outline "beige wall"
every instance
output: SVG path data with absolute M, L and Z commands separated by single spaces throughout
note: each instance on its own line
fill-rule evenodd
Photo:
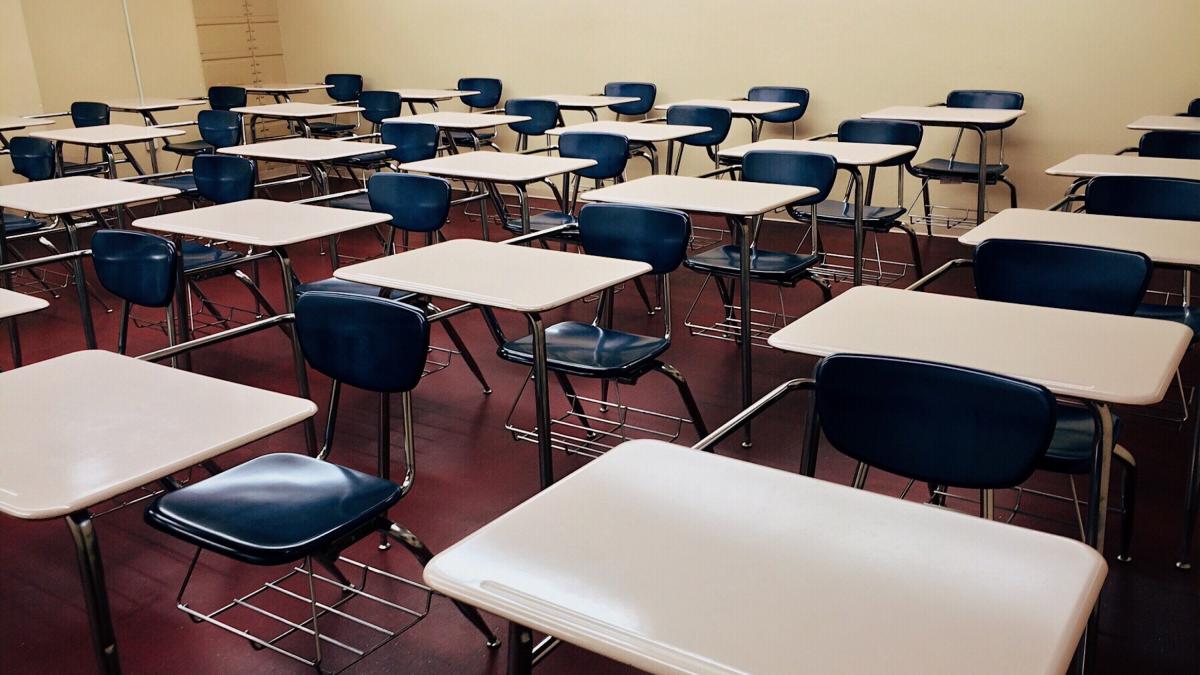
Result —
M 37 76 L 29 46 L 21 0 L 0 0 L 0 16 L 5 17 L 0 23 L 0 90 L 0 115 L 27 115 L 43 112 Z M 13 178 L 9 162 L 0 160 L 0 184 L 12 182 Z
M 1062 193 L 1064 181 L 1044 176 L 1041 170 L 1076 152 L 1112 152 L 1137 140 L 1123 125 L 1140 114 L 1177 112 L 1200 93 L 1200 53 L 1194 36 L 1200 23 L 1200 1 L 1174 0 L 1140 3 L 1123 0 L 813 0 L 570 0 L 359 0 L 350 4 L 319 0 L 290 0 L 279 4 L 286 70 L 294 80 L 315 80 L 332 71 L 362 72 L 369 86 L 447 86 L 463 75 L 494 75 L 504 80 L 506 97 L 555 93 L 591 93 L 612 79 L 645 79 L 658 83 L 660 103 L 694 97 L 737 97 L 757 83 L 810 87 L 814 100 L 800 128 L 807 135 L 833 130 L 840 120 L 892 104 L 927 104 L 941 99 L 952 88 L 1003 88 L 1024 91 L 1028 113 L 1008 135 L 1006 153 L 1025 206 L 1046 206 Z M 945 152 L 954 139 L 953 131 L 930 129 L 921 156 Z M 729 143 L 748 141 L 745 123 L 736 126 Z M 970 188 L 947 186 L 937 194 L 971 196 Z M 698 150 L 684 172 L 701 171 Z M 881 199 L 893 180 L 881 184 Z

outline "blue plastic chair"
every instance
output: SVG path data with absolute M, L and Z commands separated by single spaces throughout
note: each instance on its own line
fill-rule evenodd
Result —
M 401 232 L 403 248 L 408 249 L 409 233 L 424 234 L 426 246 L 445 239 L 441 232 L 448 216 L 451 199 L 451 187 L 448 181 L 435 177 L 415 174 L 380 172 L 371 176 L 367 184 L 368 210 L 389 214 L 391 227 L 384 244 L 383 255 L 396 254 L 396 233 Z M 427 298 L 413 293 L 391 290 L 331 277 L 326 279 L 296 285 L 295 293 L 301 298 L 312 292 L 329 292 L 386 298 L 416 306 L 424 310 L 439 311 Z M 449 320 L 439 322 L 486 394 L 491 390 L 477 362 L 457 331 Z
M 556 102 L 542 99 L 510 99 L 504 103 L 504 114 L 518 116 L 528 116 L 530 120 L 510 124 L 509 127 L 518 134 L 515 150 L 521 152 L 528 150 L 529 136 L 544 136 L 547 131 L 559 125 L 561 119 L 559 107 Z
M 557 201 L 566 206 L 564 211 L 546 211 L 530 217 L 530 231 L 539 231 L 561 225 L 572 225 L 578 223 L 574 214 L 582 182 L 585 178 L 592 179 L 598 188 L 606 180 L 622 182 L 629 155 L 629 141 L 624 135 L 596 132 L 583 132 L 567 131 L 559 136 L 558 147 L 559 157 L 594 160 L 596 165 L 574 171 L 564 176 L 564 189 Z M 523 234 L 522 219 L 505 216 L 505 229 L 516 234 Z M 580 234 L 575 226 L 553 235 L 557 239 L 576 240 Z
M 197 116 L 197 126 L 201 139 L 179 142 L 166 142 L 164 149 L 182 156 L 193 156 L 213 153 L 220 148 L 235 146 L 242 142 L 242 122 L 239 114 L 223 110 L 201 110 Z
M 1200 98 L 1196 98 L 1191 101 L 1187 109 L 1186 115 L 1191 116 L 1200 117 Z
M 1162 131 L 1151 131 L 1141 137 L 1138 148 L 1138 155 L 1144 157 L 1153 157 L 1196 160 L 1200 159 L 1200 132 Z
M 402 103 L 400 94 L 394 91 L 363 91 L 358 99 L 358 105 L 364 109 L 360 114 L 363 118 L 372 123 L 372 133 L 378 133 L 382 124 L 387 119 L 400 116 Z
M 32 182 L 54 178 L 56 174 L 54 145 L 51 141 L 27 136 L 13 137 L 8 145 L 14 173 Z M 3 224 L 3 241 L 0 241 L 0 246 L 4 246 L 4 259 L 11 262 L 15 259 L 21 259 L 19 253 L 9 245 L 9 238 L 53 229 L 54 221 L 39 219 L 28 213 L 10 213 L 0 208 L 0 218 Z M 59 253 L 58 249 L 46 239 L 38 237 L 39 243 L 46 247 L 51 253 Z M 39 276 L 34 275 L 33 279 L 44 291 L 56 294 Z
M 1151 279 L 1152 261 L 1142 253 L 1094 247 L 1035 241 L 995 239 L 985 241 L 976 248 L 973 264 L 976 293 L 981 299 L 1063 309 L 1130 316 L 1137 310 Z M 1090 410 L 1079 406 L 1062 403 L 1057 406 L 1055 435 L 1037 468 L 1072 475 L 1091 474 L 1095 444 L 1099 442 L 1099 430 Z M 1129 451 L 1118 445 L 1113 453 L 1122 466 L 1122 527 L 1119 560 L 1129 560 L 1136 492 L 1136 461 Z M 1114 435 L 1120 435 L 1119 419 L 1114 422 Z
M 359 168 L 382 168 L 391 164 L 394 168 L 401 164 L 433 158 L 437 155 L 440 131 L 436 125 L 417 122 L 393 121 L 381 124 L 380 141 L 384 144 L 393 145 L 395 149 L 351 157 L 336 163 Z M 330 206 L 360 210 L 371 210 L 366 193 L 360 193 L 329 202 Z
M 388 512 L 410 491 L 416 476 L 411 391 L 419 383 L 429 345 L 429 325 L 424 315 L 413 307 L 385 299 L 334 293 L 310 293 L 300 298 L 295 307 L 295 328 L 304 356 L 314 368 L 333 379 L 324 446 L 317 458 L 285 452 L 263 455 L 207 479 L 159 496 L 144 512 L 148 525 L 198 548 L 178 597 L 182 598 L 201 552 L 205 550 L 251 565 L 303 565 L 302 578 L 313 574 L 314 562 L 344 586 L 343 599 L 362 592 L 360 586 L 351 583 L 338 564 L 345 548 L 378 532 L 383 548 L 392 540 L 400 543 L 424 566 L 434 555 L 413 532 L 389 520 Z M 325 461 L 332 448 L 342 383 L 378 394 L 378 476 L 372 476 Z M 390 396 L 402 395 L 405 476 L 400 484 L 390 481 Z M 256 647 L 268 646 L 320 668 L 321 647 L 311 656 L 285 650 L 283 646 L 230 627 L 225 621 L 189 608 L 184 610 L 198 622 L 207 621 L 249 640 Z M 456 607 L 484 637 L 489 648 L 500 643 L 477 611 L 456 601 Z M 319 635 L 324 612 L 319 610 L 309 580 L 313 632 Z M 365 648 L 348 657 L 355 661 L 371 651 Z M 368 602 L 373 596 L 363 596 L 358 602 Z
M 1043 386 L 977 370 L 929 362 L 877 356 L 838 354 L 823 359 L 814 370 L 815 418 L 831 447 L 859 462 L 851 485 L 862 489 L 871 466 L 908 478 L 942 486 L 980 490 L 980 516 L 993 518 L 993 490 L 1015 487 L 1027 480 L 1043 458 L 1054 434 L 1057 404 L 1052 393 Z
M 912 167 L 912 173 L 921 179 L 921 189 L 924 202 L 927 227 L 931 233 L 930 215 L 932 208 L 928 184 L 932 180 L 947 180 L 972 184 L 978 184 L 979 164 L 960 161 L 956 156 L 964 133 L 960 130 L 950 158 L 939 158 L 926 161 Z M 1023 109 L 1024 97 L 1020 92 L 985 90 L 954 90 L 947 96 L 946 103 L 948 107 L 966 108 Z M 994 185 L 998 182 L 1006 185 L 1010 193 L 1010 204 L 1012 208 L 1017 208 L 1017 191 L 1014 184 L 1004 176 L 1010 166 L 1004 162 L 1004 141 L 1003 130 L 1011 126 L 1013 122 L 1001 124 L 980 125 L 985 132 L 1000 131 L 999 163 L 989 164 L 985 167 L 986 185 Z
M 645 374 L 655 371 L 667 376 L 676 386 L 692 422 L 701 437 L 707 436 L 707 429 L 685 379 L 678 370 L 660 360 L 671 344 L 671 318 L 669 276 L 682 263 L 690 236 L 690 220 L 686 214 L 671 210 L 616 204 L 588 204 L 579 213 L 579 238 L 587 254 L 645 262 L 663 285 L 663 312 L 665 333 L 659 338 L 612 329 L 614 292 L 610 289 L 603 292 L 595 320 L 590 323 L 566 321 L 545 328 L 548 371 L 555 374 L 575 414 L 583 414 L 579 399 L 568 379 L 572 376 L 634 384 Z M 534 365 L 532 335 L 508 341 L 497 326 L 492 328 L 499 341 L 499 355 L 506 360 L 530 367 Z M 525 438 L 509 419 L 508 428 L 520 437 Z M 581 424 L 587 428 L 587 420 L 581 417 Z M 601 398 L 608 391 L 604 383 Z
M 906 172 L 911 172 L 911 162 L 922 141 L 923 127 L 917 122 L 881 120 L 847 120 L 840 124 L 836 135 L 839 142 L 869 143 L 913 146 L 914 151 L 870 168 L 867 174 L 864 195 L 863 228 L 874 236 L 896 230 L 902 231 L 908 239 L 915 276 L 920 279 L 924 274 L 918 235 L 904 219 L 907 214 L 900 195 L 896 206 L 871 206 L 878 168 L 896 167 L 900 182 Z M 851 185 L 847 185 L 846 193 L 841 200 L 825 200 L 816 206 L 816 216 L 821 224 L 853 229 L 855 222 L 855 205 L 850 198 Z M 803 222 L 812 223 L 812 214 L 790 209 L 792 217 Z M 877 260 L 878 266 L 882 271 L 885 261 Z
M 234 108 L 247 106 L 247 92 L 244 88 L 236 86 L 214 86 L 209 87 L 207 96 L 211 109 L 217 111 L 229 111 Z
M 503 88 L 502 81 L 496 78 L 476 77 L 467 77 L 458 79 L 456 88 L 461 91 L 476 91 L 480 93 L 461 96 L 460 100 L 472 111 L 478 110 L 487 111 L 495 110 L 501 101 Z M 453 132 L 449 134 L 451 142 L 457 146 L 468 147 L 478 150 L 483 146 L 487 146 L 499 152 L 500 148 L 494 142 L 496 135 L 495 131 L 480 130 L 475 132 Z
M 1165 178 L 1129 176 L 1104 176 L 1092 179 L 1087 186 L 1084 203 L 1086 212 L 1105 215 L 1200 221 L 1200 181 Z M 1200 313 L 1193 308 L 1180 305 L 1147 304 L 1140 305 L 1135 314 L 1142 317 L 1168 320 L 1184 324 L 1193 330 L 1193 345 L 1200 334 Z M 1198 236 L 1200 236 L 1200 223 L 1198 223 Z
M 149 233 L 136 231 L 103 229 L 94 233 L 91 242 L 93 265 L 99 284 L 122 301 L 117 347 L 117 353 L 126 354 L 130 308 L 135 305 L 152 308 L 169 308 L 174 298 L 180 260 L 176 245 L 168 239 Z M 175 345 L 174 321 L 168 309 L 165 322 L 169 345 Z
M 710 131 L 695 134 L 679 139 L 681 145 L 673 167 L 668 167 L 669 172 L 677 175 L 681 166 L 684 146 L 696 146 L 703 147 L 716 167 L 721 164 L 717 152 L 719 145 L 725 141 L 728 135 L 732 121 L 731 111 L 726 108 L 686 105 L 676 105 L 668 108 L 666 115 L 667 124 L 690 125 L 708 127 Z
M 757 117 L 764 122 L 787 124 L 791 124 L 791 137 L 795 139 L 796 122 L 802 118 L 806 111 L 810 100 L 810 91 L 806 88 L 778 86 L 757 86 L 750 89 L 747 95 L 747 101 L 758 101 L 796 103 L 798 107 L 786 110 L 758 115 Z
M 358 100 L 363 91 L 363 76 L 356 74 L 337 73 L 325 75 L 324 83 L 332 86 L 324 91 L 335 103 L 351 103 Z M 337 123 L 336 118 L 332 121 L 325 121 L 309 122 L 308 126 L 312 135 L 320 137 L 333 137 L 351 134 L 357 127 L 357 123 Z
M 616 120 L 620 120 L 621 115 L 634 116 L 645 116 L 652 110 L 656 99 L 657 89 L 655 84 L 647 82 L 609 82 L 604 87 L 604 95 L 615 97 L 637 97 L 639 101 L 617 104 L 608 107 L 616 114 Z
M 819 191 L 813 196 L 790 205 L 789 212 L 808 207 L 811 213 L 828 195 L 833 186 L 837 170 L 836 160 L 832 156 L 816 153 L 755 150 L 748 153 L 743 157 L 742 176 L 744 181 L 815 187 Z M 716 324 L 700 323 L 694 318 L 699 303 L 694 300 L 683 324 L 695 335 L 729 339 L 728 328 L 735 318 L 734 287 L 741 274 L 740 230 L 730 230 L 735 244 L 713 247 L 688 257 L 683 266 L 706 275 L 696 296 L 698 300 L 712 281 L 721 297 L 723 316 Z M 821 290 L 823 301 L 831 299 L 831 290 L 828 283 L 811 272 L 820 261 L 821 255 L 782 252 L 759 249 L 756 241 L 751 241 L 750 277 L 752 282 L 782 287 L 794 287 L 801 281 L 811 282 Z M 787 314 L 781 306 L 780 313 Z
M 70 107 L 70 116 L 75 127 L 80 128 L 106 125 L 110 123 L 110 108 L 106 103 L 81 101 L 72 103 Z

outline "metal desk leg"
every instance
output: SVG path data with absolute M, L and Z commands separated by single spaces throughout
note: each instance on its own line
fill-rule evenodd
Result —
M 987 140 L 986 133 L 981 127 L 968 127 L 975 131 L 979 136 L 979 146 L 977 206 L 977 224 L 981 224 L 985 220 L 986 200 L 987 176 Z
M 532 630 L 510 621 L 508 635 L 508 650 L 507 671 L 508 675 L 528 675 L 532 674 L 533 658 L 533 637 Z
M 853 285 L 858 286 L 862 285 L 863 262 L 863 254 L 865 242 L 865 236 L 863 218 L 864 204 L 865 200 L 864 195 L 862 174 L 857 166 L 851 166 L 847 168 L 851 175 L 854 187 L 855 210 L 854 225 L 853 256 Z
M 77 257 L 71 261 L 86 345 L 88 349 L 95 349 L 97 345 L 95 331 L 90 306 L 87 283 L 81 258 Z M 70 214 L 63 214 L 62 218 L 67 235 L 71 251 L 76 252 L 81 250 L 79 243 L 76 223 Z
M 151 164 L 152 173 L 158 174 L 159 170 L 156 142 L 155 139 L 150 139 L 147 143 Z M 157 123 L 150 111 L 140 111 L 143 118 L 144 126 L 149 127 L 157 126 Z
M 90 514 L 86 510 L 73 513 L 65 518 L 74 541 L 95 653 L 101 673 L 118 675 L 121 671 L 106 589 L 98 540 Z
M 1110 478 L 1111 460 L 1114 446 L 1113 423 L 1112 413 L 1107 403 L 1093 402 L 1088 405 L 1092 410 L 1094 418 L 1100 431 L 1100 437 L 1096 446 L 1091 475 L 1091 484 L 1088 502 L 1087 543 L 1103 553 L 1104 537 L 1108 503 L 1108 487 Z
M 740 341 L 742 404 L 742 409 L 749 408 L 753 400 L 752 390 L 751 295 L 750 281 L 752 240 L 753 233 L 757 231 L 763 217 L 761 214 L 750 219 L 740 218 L 741 233 L 740 252 L 740 309 L 741 313 L 740 330 Z M 748 448 L 752 446 L 751 425 L 748 421 L 744 427 L 744 439 L 741 446 Z
M 1200 397 L 1196 397 L 1194 413 L 1197 417 L 1193 420 L 1194 430 L 1192 445 L 1191 460 L 1185 496 L 1185 505 L 1184 530 L 1176 567 L 1182 570 L 1191 570 L 1191 560 L 1192 538 L 1197 520 L 1197 513 L 1200 508 Z
M 541 490 L 549 487 L 554 481 L 553 462 L 551 442 L 546 338 L 543 322 L 539 314 L 532 313 L 527 316 L 530 326 L 533 345 L 534 365 L 533 371 L 539 454 L 539 480 Z
M 674 165 L 674 140 L 668 140 L 667 145 L 666 162 L 665 166 L 667 175 L 675 174 Z
M 530 219 L 530 211 L 526 186 L 521 184 L 513 184 L 518 197 L 523 234 L 530 234 L 531 230 Z
M 21 350 L 17 322 L 17 317 L 13 316 L 7 321 L 9 333 L 11 350 L 14 368 L 20 367 L 22 363 Z M 2 218 L 0 218 L 0 265 L 6 264 L 7 247 L 6 238 L 7 234 Z M 11 273 L 5 272 L 0 278 L 0 287 L 11 290 Z M 0 133 L 0 141 L 4 140 Z
M 281 247 L 272 249 L 280 263 L 285 308 L 288 313 L 295 313 L 295 280 L 287 251 Z M 290 330 L 293 350 L 293 356 L 299 397 L 311 400 L 307 371 L 306 362 L 300 347 L 297 331 L 294 328 Z M 315 424 L 311 416 L 304 421 L 305 443 L 309 456 L 316 456 L 318 451 Z

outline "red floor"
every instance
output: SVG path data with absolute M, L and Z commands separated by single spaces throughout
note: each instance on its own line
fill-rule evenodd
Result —
M 513 398 L 527 371 L 495 358 L 491 339 L 476 313 L 455 320 L 495 390 L 486 397 L 461 362 L 427 378 L 415 392 L 418 464 L 416 488 L 391 514 L 439 551 L 531 495 L 537 487 L 535 446 L 514 441 L 502 426 Z M 1174 569 L 1191 424 L 1184 428 L 1127 414 L 1122 442 L 1138 456 L 1141 476 L 1133 563 L 1121 564 L 1110 557 L 1110 574 L 1102 597 L 1096 673 L 1200 673 L 1200 572 L 1185 573 Z M 246 642 L 209 626 L 195 626 L 173 605 L 191 550 L 143 525 L 139 505 L 101 517 L 98 524 L 121 657 L 127 673 L 311 672 L 272 653 L 251 650 Z M 92 672 L 94 667 L 70 536 L 61 522 L 28 522 L 0 516 L 0 673 Z M 356 665 L 350 672 L 503 673 L 503 650 L 493 653 L 445 599 L 435 598 L 428 619 Z M 713 427 L 737 412 L 737 358 L 732 344 L 688 336 L 681 320 L 699 285 L 699 275 L 682 269 L 673 276 L 675 343 L 665 358 L 687 375 L 707 421 Z M 294 392 L 288 345 L 279 333 L 270 331 L 200 353 L 193 361 L 198 372 L 290 393 Z M 804 422 L 803 400 L 796 396 L 757 422 L 753 449 L 726 442 L 719 452 L 762 464 L 795 470 Z M 66 297 L 21 323 L 27 363 L 83 347 L 75 305 Z M 369 394 L 346 391 L 332 460 L 373 472 L 375 401 Z M 264 572 L 205 555 L 188 601 L 200 608 L 213 608 L 265 579 Z M 769 350 L 755 351 L 755 388 L 758 395 L 784 380 L 809 373 L 814 360 Z M 563 647 L 538 666 L 541 673 L 623 672 L 629 669 L 572 647 Z M 635 387 L 622 388 L 628 402 L 682 412 L 672 385 L 652 374 Z M 662 330 L 660 317 L 647 317 L 633 291 L 618 295 L 617 325 L 645 332 Z M 298 427 L 220 459 L 227 466 L 267 451 L 303 451 Z M 351 550 L 356 558 L 416 576 L 419 570 L 402 550 L 379 554 L 368 541 Z M 302 279 L 328 276 L 328 261 L 313 244 L 296 247 L 292 254 Z M 966 252 L 951 239 L 936 238 L 922 241 L 927 269 Z M 826 451 L 818 465 L 819 478 L 848 482 L 851 466 L 845 459 Z M 816 289 L 806 284 L 786 292 L 791 312 L 804 312 L 819 301 Z M 131 336 L 131 353 L 143 353 L 165 343 L 160 332 L 138 328 Z M 246 306 L 242 289 L 215 279 L 204 284 L 219 300 Z M 102 347 L 115 349 L 116 321 L 97 310 L 96 321 Z M 377 245 L 369 234 L 345 237 L 342 253 L 375 253 Z M 771 225 L 764 237 L 766 245 L 794 246 L 795 229 Z M 479 226 L 456 213 L 447 233 L 452 237 L 477 237 Z M 1020 516 L 1019 524 L 1071 535 L 1073 526 Z M 868 488 L 895 494 L 904 486 L 898 479 L 874 474 Z M 1024 507 L 1036 514 L 1070 515 L 1059 506 L 1028 497 Z M 324 417 L 329 382 L 313 374 L 314 395 Z M 892 234 L 884 240 L 885 253 L 902 260 L 908 246 Z M 280 297 L 274 267 L 263 267 L 264 286 L 269 298 Z M 957 276 L 935 290 L 969 293 L 969 276 Z M 550 317 L 588 318 L 593 306 L 577 304 Z M 1062 476 L 1039 476 L 1035 482 L 1063 493 L 1069 488 Z M 558 454 L 555 466 L 560 477 L 583 463 Z M 71 410 L 41 411 L 51 423 L 70 424 Z M 938 609 L 936 597 L 912 609 L 912 621 Z M 1185 382 L 1200 381 L 1195 356 L 1186 361 Z M 511 335 L 524 329 L 520 317 L 500 316 Z M 1004 631 L 1004 617 L 997 617 L 978 630 Z M 754 621 L 753 608 L 743 617 L 712 617 L 713 621 Z M 845 248 L 845 233 L 834 232 L 830 248 Z M 1112 518 L 1108 550 L 1115 548 L 1118 518 Z M 106 382 L 80 382 L 104 397 Z M 489 616 L 495 631 L 504 637 L 505 622 Z M 804 659 L 803 635 L 797 637 L 797 661 Z M 710 288 L 704 305 L 712 310 L 717 296 Z M 686 428 L 679 442 L 693 442 L 695 434 Z M 394 439 L 399 442 L 399 413 L 393 422 Z M 433 341 L 445 344 L 445 335 L 435 328 Z

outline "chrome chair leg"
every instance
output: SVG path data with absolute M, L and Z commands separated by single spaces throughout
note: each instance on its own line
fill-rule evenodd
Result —
M 660 362 L 657 366 L 657 370 L 672 380 L 675 384 L 700 438 L 708 437 L 709 433 L 708 429 L 703 420 L 701 413 L 688 384 L 681 372 L 673 366 Z
M 864 489 L 870 466 L 862 462 L 859 462 L 856 467 L 852 481 L 851 486 L 856 489 Z
M 492 390 L 475 359 L 457 331 L 448 319 L 442 322 L 443 327 L 452 343 L 459 352 L 467 366 L 481 385 L 484 395 L 492 394 Z
M 580 424 L 588 430 L 587 435 L 589 439 L 597 438 L 597 434 L 591 430 L 591 426 L 586 417 L 585 412 L 580 404 L 578 395 L 565 373 L 555 372 L 556 378 L 567 399 L 573 413 L 579 419 Z M 602 381 L 604 392 L 601 399 L 607 402 L 607 381 Z
M 1122 466 L 1122 476 L 1120 498 L 1122 516 L 1121 521 L 1120 544 L 1116 560 L 1129 563 L 1132 559 L 1130 552 L 1133 532 L 1136 497 L 1137 468 L 1135 457 L 1122 446 L 1118 445 L 1114 447 L 1114 456 Z

